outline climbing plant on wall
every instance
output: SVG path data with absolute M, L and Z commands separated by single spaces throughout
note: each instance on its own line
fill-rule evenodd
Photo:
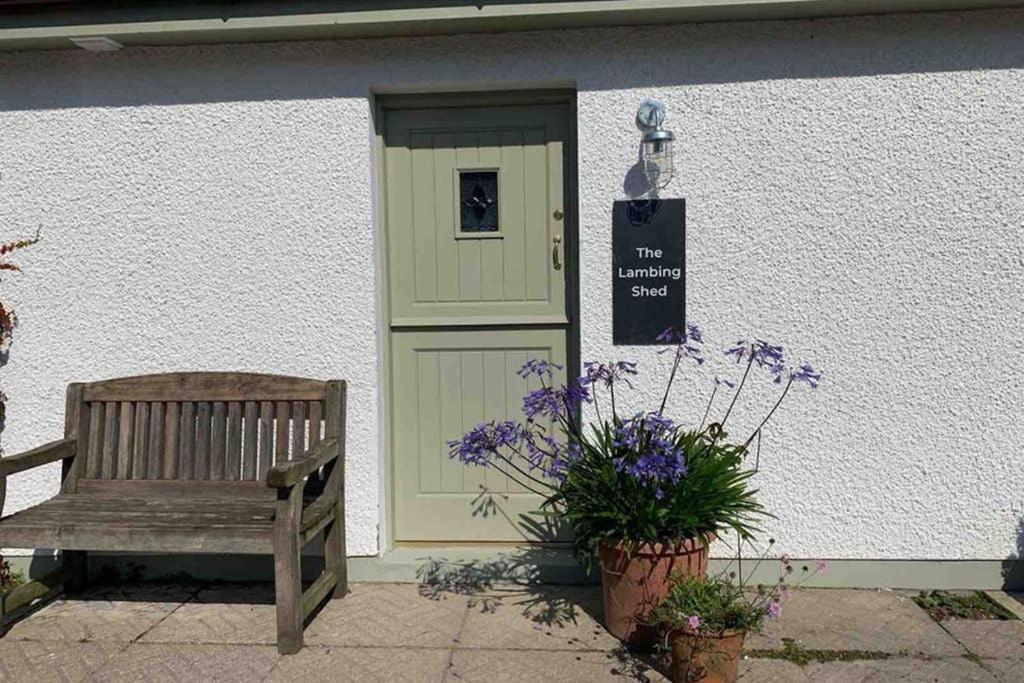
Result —
M 0 367 L 6 365 L 13 336 L 13 332 L 18 322 L 17 313 L 4 301 L 0 290 Z M 12 272 L 20 272 L 20 267 L 9 260 L 12 253 L 37 243 L 40 239 L 38 230 L 34 237 L 0 244 L 0 275 Z M 21 580 L 20 575 L 12 572 L 8 563 L 0 555 L 0 600 L 16 586 Z M 5 423 L 7 397 L 0 384 L 0 434 L 2 434 Z M 0 489 L 0 506 L 2 506 L 3 493 Z M 0 442 L 0 456 L 4 452 Z

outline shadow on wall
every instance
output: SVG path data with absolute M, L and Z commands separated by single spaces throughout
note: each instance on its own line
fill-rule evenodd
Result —
M 628 199 L 636 199 L 644 197 L 651 191 L 652 187 L 647 175 L 642 158 L 641 146 L 638 144 L 637 161 L 628 170 L 624 178 L 623 185 L 624 196 Z
M 445 87 L 506 88 L 511 81 L 576 83 L 584 91 L 789 79 L 820 79 L 877 75 L 1019 68 L 1024 66 L 1024 10 L 956 12 L 812 20 L 727 23 L 374 40 L 124 49 L 119 52 L 95 54 L 79 50 L 40 53 L 0 54 L 0 111 L 249 101 L 345 98 L 365 99 L 372 88 L 400 90 L 427 83 Z
M 1002 573 L 1004 590 L 1024 590 L 1024 515 L 1018 521 L 1016 532 L 1016 550 L 1003 562 Z

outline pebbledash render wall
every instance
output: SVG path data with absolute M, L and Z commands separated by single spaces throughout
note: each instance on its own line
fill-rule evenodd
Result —
M 19 256 L 26 273 L 3 278 L 4 296 L 16 305 L 23 321 L 2 380 L 11 399 L 3 446 L 11 454 L 61 434 L 64 387 L 68 381 L 174 370 L 227 369 L 348 378 L 351 395 L 347 495 L 349 550 L 356 556 L 382 551 L 385 482 L 380 297 L 374 192 L 373 94 L 387 92 L 573 87 L 578 91 L 582 357 L 639 359 L 646 374 L 637 391 L 652 400 L 661 389 L 663 357 L 650 350 L 611 345 L 610 214 L 637 154 L 636 106 L 644 96 L 664 99 L 677 137 L 677 175 L 666 194 L 688 199 L 688 318 L 701 324 L 714 348 L 754 336 L 777 342 L 825 371 L 821 388 L 794 393 L 764 437 L 757 481 L 766 505 L 779 516 L 766 529 L 790 555 L 805 557 L 1004 560 L 1024 551 L 1024 419 L 1024 115 L 1024 11 L 995 11 L 803 21 L 735 23 L 404 39 L 133 49 L 103 55 L 76 51 L 0 55 L 0 233 L 11 238 L 43 228 L 43 242 Z M 710 369 L 688 368 L 672 405 L 673 414 L 699 421 L 714 377 L 737 369 L 715 363 Z M 55 493 L 56 468 L 13 478 L 6 513 Z M 759 378 L 736 414 L 733 429 L 744 436 L 773 399 L 768 379 Z

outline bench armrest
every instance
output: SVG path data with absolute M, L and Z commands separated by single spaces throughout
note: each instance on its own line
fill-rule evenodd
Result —
M 1 478 L 53 462 L 75 457 L 77 450 L 77 439 L 69 438 L 51 442 L 31 450 L 15 455 L 0 458 L 0 478 Z
M 322 441 L 297 459 L 277 464 L 268 471 L 266 482 L 268 486 L 274 488 L 286 488 L 296 485 L 316 470 L 340 456 L 340 446 L 338 438 L 331 438 Z

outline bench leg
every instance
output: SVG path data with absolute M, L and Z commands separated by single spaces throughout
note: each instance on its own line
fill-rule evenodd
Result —
M 87 552 L 83 551 L 63 550 L 61 554 L 62 563 L 65 570 L 69 572 L 70 576 L 65 586 L 65 590 L 69 593 L 77 593 L 84 590 L 88 581 Z
M 278 649 L 281 654 L 295 654 L 303 647 L 303 618 L 301 568 L 301 549 L 298 524 L 302 500 L 302 486 L 295 486 L 289 491 L 279 491 L 277 511 L 274 534 L 274 556 Z
M 331 593 L 331 599 L 339 599 L 345 596 L 348 591 L 344 509 L 343 502 L 339 501 L 336 505 L 335 519 L 324 528 L 324 559 L 326 571 L 337 570 L 338 580 Z

